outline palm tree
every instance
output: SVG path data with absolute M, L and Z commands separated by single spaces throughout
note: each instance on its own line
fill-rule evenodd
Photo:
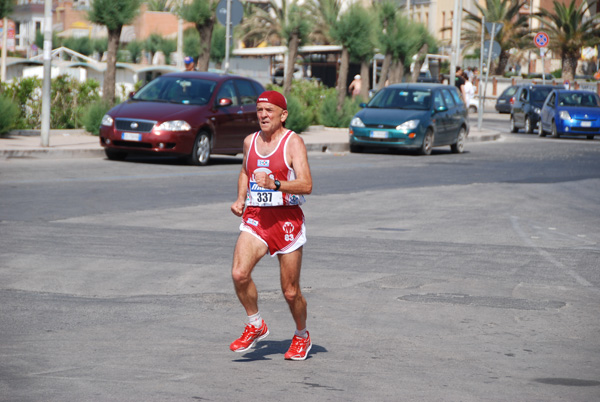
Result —
M 218 4 L 218 0 L 193 0 L 190 2 L 185 3 L 182 7 L 178 9 L 178 14 L 186 21 L 194 23 L 200 36 L 201 47 L 197 64 L 198 71 L 208 71 L 210 56 L 210 51 L 214 26 L 216 22 L 216 9 Z
M 347 90 L 348 73 L 350 60 L 362 63 L 369 60 L 373 57 L 374 49 L 374 37 L 372 28 L 374 25 L 372 15 L 363 7 L 359 3 L 354 3 L 343 13 L 339 17 L 331 28 L 331 34 L 337 43 L 342 45 L 342 50 L 340 66 L 338 77 L 337 88 L 338 94 L 337 107 L 339 113 L 342 109 Z M 368 83 L 368 74 L 365 74 L 363 82 Z M 368 94 L 368 84 L 361 87 L 367 87 Z
M 554 0 L 554 13 L 544 8 L 534 17 L 544 23 L 544 30 L 548 32 L 549 36 L 549 45 L 550 49 L 558 53 L 561 58 L 563 79 L 573 81 L 577 65 L 577 62 L 581 55 L 581 49 L 584 47 L 597 45 L 600 41 L 600 13 L 590 17 L 589 14 L 590 7 L 595 3 L 590 3 L 582 2 L 578 7 L 574 0 L 568 5 L 563 4 Z
M 342 4 L 342 0 L 311 0 L 307 5 L 310 14 L 314 19 L 313 28 L 309 36 L 312 43 L 319 45 L 330 45 L 334 43 L 334 39 L 331 35 L 331 28 L 336 22 L 340 13 Z
M 146 2 L 148 7 L 148 11 L 167 11 L 169 7 L 170 0 L 149 0 L 147 1 Z
M 107 68 L 104 76 L 103 93 L 103 99 L 108 102 L 113 103 L 115 99 L 116 69 L 117 53 L 120 41 L 120 37 L 123 25 L 130 24 L 137 15 L 141 2 L 140 0 L 94 0 L 91 5 L 91 8 L 88 14 L 88 20 L 96 24 L 106 26 L 108 31 Z
M 482 19 L 480 15 L 485 16 L 485 22 L 495 22 L 504 24 L 502 30 L 495 35 L 494 41 L 499 43 L 501 50 L 499 61 L 495 71 L 495 75 L 502 75 L 505 69 L 509 59 L 509 52 L 513 47 L 517 49 L 531 47 L 532 43 L 529 37 L 529 32 L 528 15 L 519 13 L 520 9 L 527 3 L 527 0 L 485 0 L 485 8 L 476 2 L 475 5 L 479 11 L 478 15 L 467 10 L 463 10 L 467 15 L 464 22 L 469 25 L 462 33 L 462 39 L 465 43 L 467 47 L 479 47 L 481 40 L 481 30 L 485 29 L 482 25 Z
M 242 41 L 253 41 L 264 42 L 274 45 L 286 44 L 288 48 L 287 67 L 284 77 L 283 93 L 287 95 L 290 91 L 296 59 L 300 43 L 307 39 L 311 26 L 310 20 L 306 7 L 302 7 L 298 5 L 297 0 L 280 0 L 281 6 L 276 0 L 270 0 L 268 7 L 254 6 L 250 8 L 252 13 L 242 22 Z

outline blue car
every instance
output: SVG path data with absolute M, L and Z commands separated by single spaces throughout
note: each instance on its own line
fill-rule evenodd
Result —
M 557 138 L 562 135 L 577 136 L 585 136 L 589 139 L 593 139 L 595 135 L 600 135 L 600 98 L 596 93 L 588 91 L 576 90 L 555 90 L 549 94 L 541 110 L 541 119 L 538 132 L 539 136 L 543 137 L 549 132 L 553 138 Z
M 390 85 L 378 91 L 365 107 L 355 115 L 350 124 L 350 152 L 360 152 L 365 148 L 404 149 L 414 150 L 424 155 L 430 155 L 433 147 L 442 146 L 450 146 L 453 153 L 462 153 L 469 130 L 467 109 L 456 87 L 439 84 L 410 83 Z

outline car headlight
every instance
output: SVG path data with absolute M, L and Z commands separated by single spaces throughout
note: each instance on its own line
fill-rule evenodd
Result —
M 534 107 L 533 110 L 534 113 L 540 115 L 541 113 L 541 109 L 537 107 Z
M 112 126 L 114 121 L 112 117 L 107 114 L 105 114 L 102 119 L 101 121 L 101 125 L 104 126 Z
M 409 120 L 400 125 L 399 124 L 396 128 L 396 130 L 405 131 L 411 130 L 417 128 L 419 124 L 419 120 Z
M 191 126 L 185 121 L 179 120 L 175 121 L 170 121 L 164 122 L 157 127 L 157 130 L 168 131 L 187 131 L 191 130 Z
M 359 127 L 365 127 L 365 125 L 362 120 L 358 117 L 355 117 L 351 120 L 350 125 L 350 126 Z
M 566 120 L 571 120 L 571 116 L 570 115 L 567 111 L 563 110 L 564 111 L 560 111 L 559 116 L 561 119 Z

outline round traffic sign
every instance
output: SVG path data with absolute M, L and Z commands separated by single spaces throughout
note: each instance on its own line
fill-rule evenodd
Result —
M 235 26 L 239 24 L 243 17 L 243 12 L 244 12 L 242 3 L 238 0 L 231 0 L 231 11 L 230 20 L 231 26 Z M 227 0 L 221 0 L 217 6 L 216 12 L 218 21 L 223 25 L 226 26 L 227 22 Z
M 539 48 L 543 48 L 547 46 L 549 42 L 549 38 L 547 34 L 544 32 L 540 32 L 535 35 L 534 40 L 535 45 Z

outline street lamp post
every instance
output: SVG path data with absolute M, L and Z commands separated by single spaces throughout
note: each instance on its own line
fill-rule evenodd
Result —
M 41 131 L 41 143 L 42 147 L 49 147 L 50 116 L 51 108 L 50 102 L 51 100 L 51 63 L 52 41 L 52 0 L 45 0 L 44 15 L 44 35 L 43 58 L 43 72 L 42 95 Z

